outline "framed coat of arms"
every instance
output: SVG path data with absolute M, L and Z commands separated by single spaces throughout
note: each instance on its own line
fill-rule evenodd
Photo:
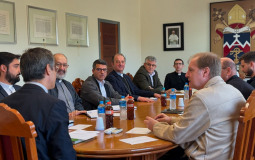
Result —
M 226 2 L 210 3 L 210 47 L 211 51 L 217 54 L 221 57 L 228 57 L 234 60 L 235 63 L 238 64 L 238 58 L 242 55 L 250 51 L 255 51 L 255 0 L 246 0 L 244 1 L 230 1 Z

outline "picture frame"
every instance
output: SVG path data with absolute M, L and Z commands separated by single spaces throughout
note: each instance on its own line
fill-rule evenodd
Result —
M 164 51 L 175 51 L 184 50 L 184 23 L 182 22 L 180 23 L 171 23 L 163 24 L 163 35 Z
M 79 15 L 70 13 L 66 13 L 66 32 L 67 38 L 66 40 L 67 46 L 73 46 L 84 47 L 88 47 L 89 45 L 88 27 L 88 17 L 86 16 Z
M 239 65 L 239 57 L 248 52 L 255 50 L 255 6 L 254 1 L 250 0 L 243 1 L 232 1 L 218 2 L 210 3 L 210 50 L 216 54 L 220 57 L 226 57 L 230 58 L 234 61 L 236 65 Z
M 0 43 L 7 44 L 15 44 L 16 42 L 16 23 L 15 10 L 15 6 L 14 2 L 0 1 Z
M 56 17 L 57 12 L 54 10 L 47 9 L 30 6 L 28 6 L 28 28 L 29 40 L 29 44 L 57 45 L 58 45 L 58 39 L 57 20 L 57 15 Z

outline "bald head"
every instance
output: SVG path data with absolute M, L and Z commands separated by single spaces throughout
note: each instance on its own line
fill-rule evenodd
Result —
M 233 60 L 229 58 L 225 57 L 223 58 L 221 58 L 221 63 L 222 67 L 221 72 L 221 76 L 225 82 L 234 75 L 238 74 L 237 73 L 236 66 Z

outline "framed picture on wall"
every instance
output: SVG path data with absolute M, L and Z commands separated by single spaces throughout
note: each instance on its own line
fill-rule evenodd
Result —
M 68 13 L 66 13 L 66 20 L 67 38 L 67 45 L 70 46 L 77 46 L 88 47 L 89 45 L 88 28 L 88 17 L 86 16 L 79 15 Z
M 56 15 L 56 11 L 54 10 L 45 9 L 36 7 L 28 6 L 28 26 L 29 40 L 29 44 L 43 44 L 54 45 L 58 45 L 58 39 L 57 26 Z
M 226 57 L 230 58 L 237 64 L 239 64 L 239 57 L 246 53 L 250 51 L 255 51 L 255 5 L 253 0 L 246 0 L 244 1 L 232 1 L 222 2 L 210 3 L 210 50 L 215 53 L 221 57 Z
M 16 43 L 16 33 L 15 16 L 15 6 L 13 2 L 1 1 L 0 2 L 0 43 Z
M 184 50 L 184 24 L 182 23 L 170 23 L 166 24 L 163 24 L 163 35 L 164 51 L 173 51 Z

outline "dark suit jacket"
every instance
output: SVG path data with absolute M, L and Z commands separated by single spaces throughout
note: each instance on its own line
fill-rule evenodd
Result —
M 246 100 L 247 100 L 251 93 L 254 89 L 254 87 L 244 81 L 236 75 L 233 76 L 226 81 L 227 84 L 230 84 L 239 90 L 243 95 Z
M 84 82 L 82 86 L 81 93 L 81 98 L 83 99 L 83 103 L 84 105 L 86 110 L 97 109 L 97 105 L 98 106 L 100 101 L 104 101 L 107 99 L 109 99 L 111 101 L 112 105 L 118 105 L 121 98 L 121 96 L 118 92 L 114 90 L 111 84 L 107 81 L 105 81 L 104 87 L 105 87 L 107 98 L 103 97 L 98 83 L 94 76 L 89 76 Z
M 82 104 L 82 100 L 76 92 L 74 88 L 71 83 L 63 79 L 62 81 L 65 85 L 69 91 L 72 96 L 73 101 L 75 109 L 76 110 L 84 110 L 84 108 Z M 49 89 L 49 94 L 54 96 L 54 97 L 58 98 L 58 90 L 55 84 L 55 88 L 54 88 L 50 90 Z
M 144 66 L 141 66 L 137 72 L 136 73 L 134 77 L 133 82 L 137 87 L 143 90 L 151 91 L 155 93 L 161 94 L 161 93 L 163 86 L 161 83 L 156 70 L 155 71 L 154 70 L 155 74 L 153 77 L 153 87 L 152 84 L 151 79 L 148 72 L 146 70 Z M 149 88 L 152 87 L 153 89 Z
M 185 76 L 185 72 L 184 74 L 182 71 L 181 76 L 178 76 L 178 73 L 174 71 L 175 72 L 169 73 L 167 74 L 165 78 L 164 84 L 165 90 L 167 90 L 171 88 L 175 88 L 177 90 L 183 90 L 184 88 L 185 82 L 189 83 L 188 82 L 188 80 Z
M 38 158 L 42 160 L 64 159 L 68 159 L 72 160 L 76 159 L 76 154 L 73 148 L 72 142 L 68 132 L 68 127 L 69 119 L 65 103 L 62 101 L 48 94 L 40 87 L 36 85 L 32 84 L 25 84 L 21 89 L 9 96 L 3 99 L 2 102 L 15 109 L 19 111 L 26 121 L 32 121 L 35 125 L 38 136 L 36 138 L 36 142 L 38 154 Z
M 4 98 L 8 96 L 8 95 L 4 89 L 3 89 L 1 85 L 0 86 L 0 101 Z M 21 87 L 17 85 L 13 85 L 13 87 L 14 87 L 16 91 L 20 89 Z
M 249 80 L 247 80 L 247 84 L 248 83 L 255 88 L 255 76 L 253 77 Z
M 113 71 L 109 73 L 105 80 L 109 81 L 113 87 L 120 95 L 127 96 L 128 94 L 128 90 L 125 85 L 123 81 L 122 82 L 122 77 L 119 75 L 113 69 Z M 129 96 L 133 96 L 136 101 L 139 96 L 150 97 L 154 97 L 154 93 L 150 91 L 141 90 L 135 86 L 130 78 L 130 77 L 125 74 L 123 74 L 123 77 L 127 80 L 128 86 L 129 84 L 131 94 L 133 94 Z

